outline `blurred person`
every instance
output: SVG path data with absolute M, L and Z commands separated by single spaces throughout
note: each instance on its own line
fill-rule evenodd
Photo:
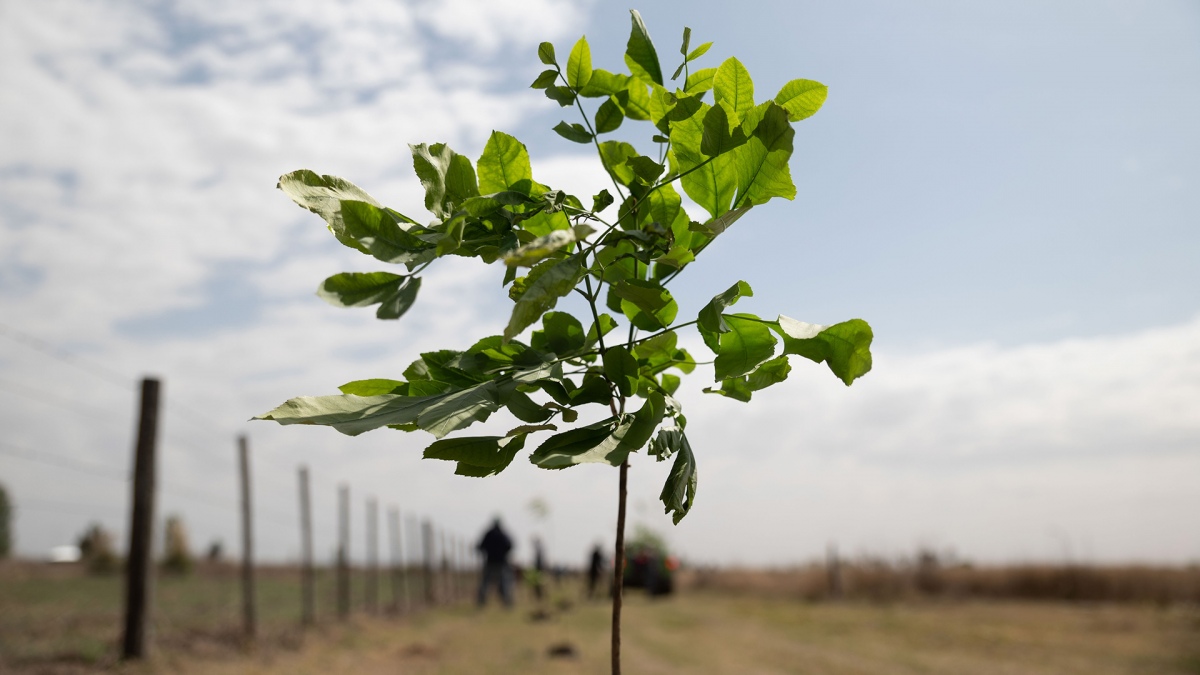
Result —
M 534 556 L 532 573 L 530 577 L 531 586 L 536 600 L 540 602 L 543 598 L 544 594 L 544 585 L 546 569 L 544 550 L 540 537 L 533 537 Z
M 601 547 L 598 543 L 594 547 L 591 553 L 588 569 L 588 579 L 587 596 L 590 600 L 596 596 L 596 590 L 603 572 L 605 564 L 604 554 Z
M 512 571 L 508 559 L 509 554 L 513 548 L 512 540 L 504 530 L 497 516 L 476 547 L 485 556 L 477 598 L 477 605 L 482 608 L 486 602 L 489 586 L 497 585 L 504 607 L 511 607 L 513 603 L 512 592 Z

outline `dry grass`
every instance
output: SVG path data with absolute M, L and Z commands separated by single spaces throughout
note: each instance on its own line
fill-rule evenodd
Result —
M 885 597 L 904 602 L 805 602 L 824 575 L 823 570 L 692 572 L 683 576 L 680 596 L 655 603 L 636 593 L 628 597 L 625 627 L 625 670 L 630 673 L 801 673 L 847 675 L 930 673 L 1029 674 L 1200 674 L 1200 610 L 1192 603 L 1076 603 L 957 599 L 947 592 L 932 600 L 914 591 L 912 578 L 888 572 L 879 583 L 889 588 L 907 578 L 898 594 Z M 215 572 L 159 584 L 158 655 L 147 665 L 120 665 L 114 659 L 119 629 L 120 579 L 74 576 L 59 569 L 14 573 L 0 569 L 0 674 L 116 672 L 127 675 L 190 673 L 197 675 L 340 673 L 371 674 L 608 673 L 608 604 L 579 603 L 545 621 L 531 621 L 528 601 L 510 613 L 493 607 L 479 613 L 463 606 L 397 618 L 355 616 L 348 625 L 333 622 L 330 587 L 319 590 L 321 625 L 305 633 L 296 628 L 296 579 L 287 569 L 260 576 L 262 638 L 253 650 L 244 650 L 238 637 L 238 591 L 233 575 Z M 577 652 L 574 658 L 551 658 L 549 649 L 567 643 Z M 983 575 L 995 588 L 1025 588 Z M 847 592 L 861 583 L 845 568 Z M 558 594 L 574 597 L 578 588 L 565 585 Z
M 1122 606 L 1069 606 L 1021 603 L 921 603 L 884 606 L 859 603 L 810 603 L 708 593 L 694 593 L 661 602 L 634 596 L 627 608 L 624 671 L 639 674 L 795 673 L 837 675 L 979 674 L 1076 675 L 1186 674 L 1200 672 L 1197 616 L 1191 610 Z M 608 672 L 608 609 L 600 603 L 575 608 L 547 622 L 534 623 L 522 612 L 456 610 L 395 623 L 359 621 L 352 627 L 330 629 L 308 640 L 301 650 L 223 662 L 165 664 L 170 671 L 200 675 L 371 674 L 602 674 Z M 577 650 L 578 658 L 559 659 L 549 656 L 548 649 L 566 642 Z
M 988 599 L 1143 603 L 1166 604 L 1200 604 L 1200 566 L 1178 567 L 1051 565 L 978 566 L 966 564 L 940 564 L 935 557 L 925 556 L 912 560 L 862 559 L 840 563 L 837 573 L 841 580 L 834 580 L 827 565 L 812 565 L 773 570 L 751 569 L 697 569 L 684 571 L 678 580 L 684 589 L 748 593 L 766 597 L 787 597 L 808 600 L 821 600 L 833 597 L 879 601 L 909 600 L 924 597 L 964 599 L 971 598 Z

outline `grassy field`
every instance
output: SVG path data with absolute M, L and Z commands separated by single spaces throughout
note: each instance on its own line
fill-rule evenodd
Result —
M 862 602 L 805 602 L 790 598 L 695 590 L 661 602 L 631 594 L 627 607 L 624 664 L 627 673 L 998 674 L 1200 674 L 1200 611 L 1194 605 L 1100 604 L 959 600 L 921 600 L 885 604 Z M 151 664 L 126 667 L 115 662 L 115 644 L 120 632 L 120 581 L 115 578 L 5 578 L 0 581 L 0 673 L 72 673 L 81 672 L 233 674 L 266 673 L 440 673 L 608 673 L 608 606 L 604 603 L 575 603 L 569 609 L 553 611 L 548 620 L 533 621 L 528 601 L 510 612 L 492 606 L 479 613 L 463 605 L 396 618 L 356 616 L 346 625 L 331 621 L 331 589 L 319 589 L 321 625 L 305 633 L 296 628 L 295 580 L 282 573 L 259 580 L 263 635 L 256 649 L 243 650 L 237 635 L 238 588 L 232 578 L 210 575 L 162 581 L 159 586 L 158 652 Z M 552 657 L 549 650 L 568 644 L 574 656 Z

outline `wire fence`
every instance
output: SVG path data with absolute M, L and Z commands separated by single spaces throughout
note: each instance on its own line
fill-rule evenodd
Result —
M 363 529 L 349 527 L 349 485 L 332 483 L 298 466 L 298 482 L 287 486 L 289 492 L 306 491 L 299 512 L 288 512 L 269 505 L 260 506 L 234 495 L 239 467 L 232 454 L 218 464 L 228 477 L 229 494 L 219 495 L 211 485 L 190 485 L 170 476 L 158 479 L 156 499 L 160 504 L 165 497 L 224 514 L 232 522 L 243 515 L 243 597 L 243 639 L 253 640 L 255 605 L 266 598 L 266 617 L 276 616 L 282 607 L 290 607 L 298 623 L 311 624 L 318 617 L 344 619 L 355 611 L 396 614 L 465 601 L 476 561 L 473 549 L 462 537 L 438 527 L 430 518 L 369 497 L 365 498 L 367 522 Z M 45 448 L 7 438 L 0 434 L 0 458 L 17 463 L 41 466 L 87 479 L 92 495 L 80 490 L 68 500 L 41 493 L 37 486 L 23 485 L 18 510 L 96 520 L 101 513 L 123 514 L 137 508 L 134 462 L 127 462 L 127 469 L 80 457 L 87 455 L 85 448 L 67 445 Z M 117 411 L 90 401 L 75 400 L 68 389 L 62 391 L 36 383 L 0 378 L 0 393 L 47 407 L 47 418 L 28 420 L 31 425 L 56 423 L 52 411 L 69 410 L 73 421 L 111 433 L 128 432 L 133 410 Z M 222 423 L 184 401 L 163 399 L 160 415 L 186 427 L 187 433 L 171 428 L 161 433 L 164 450 L 189 452 L 210 464 L 216 459 L 203 437 L 230 439 Z M 54 360 L 128 395 L 138 392 L 137 380 L 1 322 L 0 337 L 39 357 Z M 263 524 L 272 535 L 290 531 L 304 545 L 299 565 L 260 565 L 248 557 L 255 548 L 253 534 Z M 228 581 L 235 566 L 224 558 L 216 541 L 206 556 L 187 551 L 201 579 Z M 333 564 L 319 564 L 312 554 L 312 529 L 337 533 L 338 548 Z M 307 481 L 314 480 L 321 495 L 341 494 L 338 516 L 325 511 L 314 521 Z M 252 477 L 272 484 L 277 494 L 287 481 L 277 470 Z M 351 529 L 363 545 L 358 565 L 350 564 Z M 162 578 L 163 589 L 175 588 L 157 564 L 148 574 Z M 169 610 L 158 620 L 191 625 Z M 209 597 L 227 597 L 229 583 L 209 591 Z M 88 529 L 80 539 L 80 550 L 90 548 Z M 97 550 L 81 550 L 85 565 Z M 158 557 L 160 565 L 172 552 L 164 549 Z M 243 462 L 241 474 L 248 482 L 251 477 Z M 380 528 L 379 507 L 386 515 Z M 237 616 L 225 617 L 236 626 Z M 161 518 L 154 530 L 163 531 Z M 255 575 L 263 576 L 256 589 Z

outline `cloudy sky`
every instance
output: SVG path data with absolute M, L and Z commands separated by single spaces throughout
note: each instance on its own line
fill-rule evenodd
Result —
M 688 271 L 689 290 L 676 290 L 684 317 L 739 278 L 756 289 L 737 309 L 824 323 L 862 316 L 875 327 L 875 370 L 848 389 L 817 365 L 795 362 L 791 379 L 744 404 L 699 393 L 712 375 L 701 368 L 682 390 L 701 478 L 696 508 L 674 528 L 656 500 L 667 467 L 637 455 L 631 471 L 631 522 L 663 532 L 682 555 L 700 561 L 782 564 L 818 557 L 831 542 L 844 552 L 899 555 L 924 545 L 978 560 L 1196 561 L 1200 554 L 1200 87 L 1200 10 L 1194 2 L 818 3 L 758 2 L 743 16 L 716 2 L 654 2 L 640 8 L 669 72 L 684 24 L 693 28 L 693 42 L 714 41 L 706 66 L 736 54 L 754 75 L 759 99 L 799 76 L 829 84 L 829 101 L 818 115 L 799 124 L 791 167 L 798 198 L 758 208 L 729 231 Z M 562 55 L 586 33 L 598 67 L 620 70 L 630 15 L 586 0 L 346 0 L 339 2 L 0 0 L 0 478 L 16 505 L 17 551 L 39 557 L 96 521 L 125 537 L 137 380 L 148 374 L 164 380 L 160 512 L 183 515 L 198 549 L 218 540 L 237 553 L 235 438 L 249 435 L 261 553 L 276 560 L 297 554 L 296 469 L 312 468 L 319 556 L 333 550 L 337 485 L 351 486 L 356 557 L 362 555 L 363 500 L 369 497 L 473 538 L 493 513 L 503 514 L 528 556 L 530 535 L 543 533 L 556 560 L 580 563 L 591 543 L 612 540 L 617 472 L 601 465 L 548 473 L 520 460 L 496 479 L 455 478 L 452 464 L 418 459 L 427 437 L 380 430 L 351 440 L 327 429 L 245 422 L 292 396 L 324 394 L 353 379 L 397 376 L 421 350 L 459 347 L 503 328 L 509 306 L 496 268 L 451 262 L 429 272 L 416 307 L 400 322 L 378 322 L 369 310 L 336 310 L 313 296 L 317 282 L 336 272 L 380 269 L 374 261 L 338 245 L 321 222 L 274 189 L 277 175 L 300 167 L 346 177 L 405 214 L 425 216 L 407 144 L 440 141 L 476 158 L 493 128 L 512 133 L 529 145 L 537 180 L 587 196 L 605 186 L 591 155 L 549 131 L 565 113 L 526 86 L 541 69 L 535 45 L 551 39 Z M 536 498 L 551 508 L 540 520 L 528 506 Z

